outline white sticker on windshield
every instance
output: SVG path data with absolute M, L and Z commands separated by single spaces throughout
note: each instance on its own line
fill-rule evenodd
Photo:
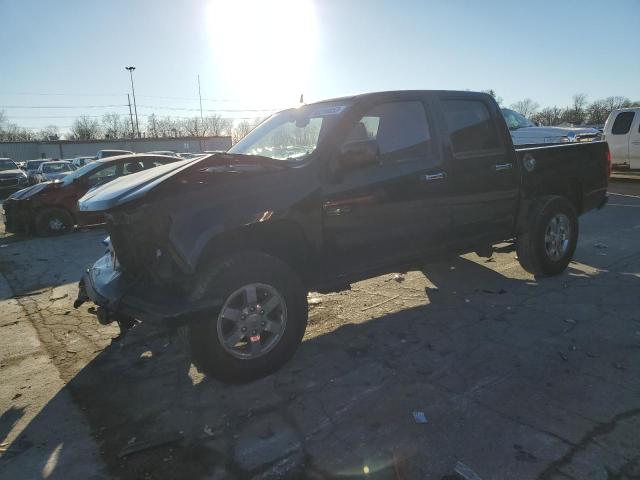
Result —
M 310 111 L 308 114 L 310 117 L 321 116 L 339 115 L 347 107 L 343 105 L 341 106 L 335 106 L 317 107 Z

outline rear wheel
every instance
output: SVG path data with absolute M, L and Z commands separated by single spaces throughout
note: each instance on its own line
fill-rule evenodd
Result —
M 74 224 L 74 219 L 70 212 L 62 208 L 56 207 L 51 207 L 42 210 L 36 215 L 35 225 L 36 233 L 41 236 L 58 235 L 70 232 L 73 228 Z
M 531 212 L 526 230 L 518 236 L 516 246 L 519 262 L 523 268 L 534 275 L 549 276 L 557 275 L 565 270 L 572 258 L 577 244 L 578 234 L 578 219 L 575 209 L 567 198 L 556 196 L 546 196 L 537 201 Z
M 307 322 L 306 291 L 297 276 L 284 262 L 265 254 L 254 252 L 247 252 L 231 256 L 216 264 L 203 274 L 197 287 L 194 301 L 210 297 L 222 299 L 222 306 L 208 311 L 192 322 L 189 334 L 189 341 L 194 362 L 198 368 L 208 375 L 232 383 L 249 381 L 272 373 L 289 360 L 296 350 L 304 334 Z

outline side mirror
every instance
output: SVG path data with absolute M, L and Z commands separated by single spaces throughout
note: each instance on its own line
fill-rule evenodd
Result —
M 379 163 L 379 147 L 376 140 L 365 140 L 363 141 L 359 141 L 347 143 L 342 146 L 339 159 L 340 166 L 345 170 L 352 170 Z

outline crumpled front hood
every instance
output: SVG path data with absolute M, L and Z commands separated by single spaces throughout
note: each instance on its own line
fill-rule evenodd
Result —
M 9 199 L 18 200 L 23 200 L 34 196 L 38 194 L 51 188 L 53 184 L 49 182 L 42 182 L 29 187 L 19 190 L 11 195 L 10 195 Z
M 79 211 L 105 211 L 124 204 L 142 197 L 161 183 L 187 170 L 200 169 L 211 173 L 220 172 L 231 172 L 235 173 L 252 172 L 265 172 L 277 167 L 278 162 L 282 166 L 282 161 L 272 160 L 251 156 L 227 154 L 216 154 L 189 160 L 180 161 L 164 165 L 121 177 L 110 182 L 90 190 L 78 201 Z

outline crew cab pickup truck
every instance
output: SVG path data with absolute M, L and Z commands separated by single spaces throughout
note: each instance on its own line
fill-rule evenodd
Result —
M 394 91 L 339 98 L 285 110 L 270 117 L 228 151 L 127 176 L 88 192 L 79 202 L 80 211 L 105 211 L 110 241 L 108 252 L 84 273 L 76 306 L 89 299 L 96 304 L 100 322 L 164 321 L 187 333 L 195 365 L 208 374 L 228 382 L 247 381 L 273 372 L 292 356 L 303 336 L 307 321 L 307 291 L 340 291 L 365 278 L 424 266 L 430 260 L 473 251 L 489 257 L 496 242 L 514 241 L 520 263 L 528 271 L 539 276 L 561 274 L 572 258 L 578 237 L 578 215 L 605 205 L 610 164 L 607 143 L 594 142 L 516 149 L 497 103 L 488 94 L 450 91 Z
M 633 169 L 640 169 L 640 108 L 636 107 L 616 110 L 612 111 L 606 121 L 604 129 L 605 139 L 610 147 L 612 158 L 612 164 L 615 166 L 624 166 Z

